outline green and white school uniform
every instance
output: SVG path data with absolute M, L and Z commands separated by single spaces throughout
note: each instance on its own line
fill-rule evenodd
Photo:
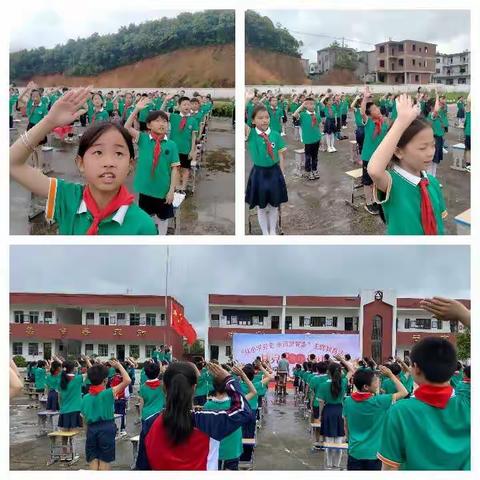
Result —
M 388 130 L 388 124 L 384 121 L 382 122 L 381 131 L 375 136 L 375 123 L 369 116 L 365 125 L 365 133 L 364 142 L 361 154 L 361 158 L 363 162 L 368 162 L 384 138 Z
M 320 114 L 314 112 L 310 112 L 307 110 L 303 110 L 300 114 L 300 125 L 302 133 L 302 142 L 304 145 L 317 143 L 321 140 L 322 134 L 320 130 L 321 120 Z M 316 121 L 315 125 L 312 126 L 312 117 L 315 117 Z
M 189 154 L 192 148 L 192 135 L 199 130 L 198 129 L 197 121 L 191 116 L 184 117 L 181 114 L 173 113 L 170 116 L 170 139 L 177 144 L 179 154 L 183 154 L 184 155 Z M 183 118 L 186 118 L 186 123 L 183 129 L 180 129 L 180 124 Z
M 144 420 L 152 415 L 156 414 L 164 409 L 166 400 L 164 391 L 161 385 L 155 388 L 151 388 L 147 382 L 146 382 L 141 385 L 139 391 L 139 395 L 143 400 L 143 406 L 142 410 L 141 419 Z
M 108 121 L 110 117 L 109 116 L 108 112 L 104 109 L 102 108 L 101 110 L 97 111 L 93 110 L 90 115 L 89 113 L 89 122 L 91 125 L 96 124 L 102 122 Z
M 347 378 L 343 377 L 341 381 L 341 387 L 339 395 L 335 398 L 332 394 L 331 389 L 332 380 L 329 378 L 325 381 L 319 385 L 316 394 L 316 398 L 325 402 L 325 404 L 342 404 L 346 395 L 348 386 L 348 382 Z
M 440 137 L 444 137 L 445 133 L 444 125 L 443 124 L 442 117 L 440 111 L 436 116 L 432 111 L 428 116 L 428 118 L 427 118 L 430 122 L 432 126 L 434 136 Z
M 38 105 L 34 105 L 30 99 L 27 104 L 26 112 L 28 119 L 29 123 L 35 125 L 39 123 L 48 113 L 48 106 L 42 102 Z
M 282 129 L 282 124 L 283 110 L 279 107 L 277 106 L 274 110 L 268 103 L 267 105 L 267 109 L 270 116 L 270 128 L 274 131 L 281 133 Z
M 17 95 L 11 95 L 9 98 L 9 112 L 10 116 L 13 116 L 14 110 L 14 108 L 18 100 L 19 96 Z
M 377 200 L 381 203 L 384 212 L 387 229 L 387 234 L 394 235 L 423 235 L 424 231 L 421 218 L 421 193 L 419 185 L 421 178 L 414 175 L 396 165 L 388 172 L 391 178 L 391 182 L 386 193 L 376 190 Z M 438 181 L 435 177 L 422 173 L 429 179 L 429 184 L 427 188 L 437 224 L 437 232 L 440 236 L 444 234 L 444 228 L 443 219 L 447 217 L 447 212 L 442 190 Z
M 46 207 L 46 221 L 55 221 L 58 225 L 59 235 L 85 235 L 92 223 L 94 218 L 89 211 L 83 198 L 84 185 L 69 182 L 55 178 L 51 178 Z M 100 222 L 98 231 L 98 235 L 158 235 L 157 229 L 151 217 L 136 204 L 132 203 L 121 207 L 114 213 Z
M 348 452 L 350 456 L 358 460 L 376 460 L 381 443 L 384 422 L 393 400 L 393 394 L 387 394 L 383 395 L 375 395 L 363 401 L 357 401 L 350 397 L 346 397 L 343 408 L 343 415 L 347 421 L 348 431 Z
M 249 151 L 252 162 L 255 166 L 264 167 L 270 167 L 277 164 L 280 160 L 279 156 L 279 152 L 282 152 L 286 150 L 286 145 L 279 132 L 273 131 L 270 127 L 264 132 L 268 137 L 273 149 L 274 158 L 272 159 L 268 152 L 264 138 L 261 137 L 260 133 L 262 133 L 259 129 L 255 128 L 250 130 L 247 142 L 248 151 Z
M 468 391 L 464 391 L 450 398 L 445 408 L 437 408 L 415 398 L 406 399 L 393 405 L 389 411 L 384 424 L 382 437 L 377 457 L 384 463 L 392 467 L 404 470 L 470 470 L 470 396 Z
M 138 118 L 139 122 L 146 122 L 149 113 L 155 109 L 153 103 L 150 103 L 147 105 L 142 109 L 140 111 L 138 114 Z
M 76 412 L 80 412 L 82 408 L 82 395 L 83 375 L 74 375 L 68 383 L 66 389 L 59 389 L 60 414 L 64 414 Z
M 138 156 L 133 186 L 135 191 L 142 194 L 161 199 L 165 199 L 170 188 L 172 167 L 180 166 L 177 144 L 167 138 L 161 141 L 161 153 L 154 174 L 152 174 L 152 170 L 154 155 L 154 151 L 156 142 L 150 134 L 145 132 L 140 132 L 138 139 Z
M 88 394 L 83 397 L 82 401 L 81 414 L 86 420 L 87 424 L 95 423 L 97 422 L 114 420 L 114 400 L 113 389 L 109 388 L 102 391 L 96 395 Z
M 46 380 L 47 374 L 45 369 L 43 368 L 36 367 L 34 370 L 35 385 L 35 389 L 38 390 L 44 390 L 46 386 Z

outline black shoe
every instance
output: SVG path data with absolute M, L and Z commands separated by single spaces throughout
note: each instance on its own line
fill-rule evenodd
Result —
M 368 204 L 364 206 L 365 210 L 372 215 L 378 215 L 379 213 L 379 212 L 374 206 L 374 204 L 370 204 L 369 206 Z

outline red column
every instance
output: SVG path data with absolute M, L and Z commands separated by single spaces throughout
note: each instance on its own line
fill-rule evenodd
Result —
M 382 301 L 376 300 L 374 302 L 364 305 L 363 310 L 363 335 L 362 350 L 363 356 L 372 357 L 372 338 L 373 320 L 376 315 L 380 316 L 382 320 L 382 360 L 386 360 L 388 357 L 393 355 L 392 348 L 393 322 L 393 306 L 387 304 Z

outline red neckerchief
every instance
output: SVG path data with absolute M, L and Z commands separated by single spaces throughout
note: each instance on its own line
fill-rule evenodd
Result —
M 187 117 L 185 116 L 183 116 L 179 125 L 180 130 L 183 130 L 185 128 L 187 121 Z
M 471 379 L 465 376 L 463 378 L 463 383 L 471 383 Z
M 165 135 L 161 136 L 154 133 L 155 132 L 150 132 L 151 137 L 155 140 L 154 154 L 151 171 L 151 176 L 155 176 L 155 171 L 157 167 L 161 153 L 161 142 L 165 139 Z
M 130 194 L 124 185 L 121 186 L 118 193 L 104 209 L 99 209 L 92 195 L 88 185 L 84 188 L 83 195 L 83 200 L 85 201 L 88 211 L 93 215 L 93 221 L 86 233 L 88 235 L 97 235 L 98 233 L 99 223 L 107 217 L 117 211 L 122 206 L 131 204 L 134 200 L 134 195 Z
M 96 115 L 97 113 L 95 110 L 92 116 L 92 122 L 90 123 L 94 124 L 96 119 Z
M 427 188 L 429 184 L 429 179 L 425 177 L 421 179 L 419 184 L 421 196 L 421 218 L 423 230 L 425 235 L 437 235 L 437 225 L 435 216 L 433 210 L 430 197 Z
M 89 394 L 95 396 L 97 395 L 106 389 L 107 388 L 103 385 L 90 385 L 89 390 Z
M 311 126 L 314 127 L 317 125 L 317 119 L 315 114 L 314 112 L 312 116 L 311 114 Z
M 372 118 L 372 122 L 373 121 L 375 126 L 374 131 L 374 138 L 375 138 L 381 133 L 383 124 L 383 118 L 379 118 L 375 119 Z
M 418 387 L 414 392 L 414 397 L 425 403 L 434 407 L 444 409 L 447 405 L 452 395 L 453 389 L 450 385 L 446 386 L 435 386 L 427 384 L 423 384 Z
M 262 132 L 258 134 L 264 139 L 267 149 L 268 155 L 272 158 L 270 159 L 274 160 L 274 155 L 273 148 L 268 136 L 265 132 Z
M 152 389 L 156 389 L 160 387 L 161 383 L 159 379 L 153 379 L 151 380 L 147 380 L 145 383 L 145 385 Z
M 354 392 L 351 394 L 351 398 L 356 401 L 358 402 L 362 402 L 365 401 L 374 396 L 374 394 L 370 392 Z

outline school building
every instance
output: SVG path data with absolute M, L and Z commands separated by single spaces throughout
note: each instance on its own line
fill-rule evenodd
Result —
M 183 306 L 173 297 L 142 295 L 111 295 L 32 293 L 10 293 L 10 355 L 21 355 L 28 361 L 47 359 L 53 354 L 77 357 L 81 354 L 100 357 L 105 360 L 114 357 L 120 360 L 130 356 L 142 361 L 150 357 L 154 347 L 171 344 L 174 357 L 181 358 L 183 354 L 183 338 L 170 326 L 170 312 L 173 305 L 183 311 Z
M 216 358 L 221 362 L 227 361 L 232 352 L 232 334 L 237 333 L 280 334 L 284 333 L 313 334 L 347 334 L 358 333 L 362 356 L 372 357 L 378 362 L 384 361 L 390 356 L 407 357 L 415 343 L 427 336 L 440 336 L 456 344 L 456 333 L 462 330 L 462 326 L 455 322 L 443 322 L 433 318 L 425 311 L 419 307 L 420 298 L 397 298 L 395 291 L 363 290 L 356 296 L 277 296 L 255 295 L 210 295 L 208 310 L 209 322 L 206 351 L 212 359 Z M 461 300 L 469 309 L 471 300 Z
M 437 54 L 436 59 L 436 70 L 434 76 L 435 83 L 450 85 L 470 85 L 470 62 L 471 56 L 469 50 L 463 52 L 451 54 Z
M 376 70 L 378 82 L 391 85 L 402 84 L 425 84 L 432 83 L 434 75 L 436 71 L 436 44 L 413 40 L 391 41 L 376 44 L 375 49 L 377 60 L 377 65 Z

